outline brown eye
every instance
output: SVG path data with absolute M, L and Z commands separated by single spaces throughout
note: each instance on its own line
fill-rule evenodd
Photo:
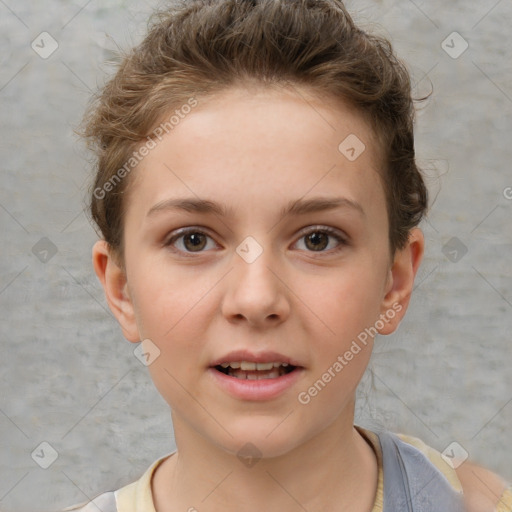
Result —
M 314 251 L 321 251 L 327 247 L 329 239 L 329 235 L 322 232 L 314 232 L 305 236 L 306 244 L 307 247 Z
M 183 236 L 184 243 L 185 249 L 193 251 L 200 251 L 205 247 L 206 243 L 205 235 L 201 233 L 192 233 Z
M 212 240 L 210 236 L 203 232 L 196 229 L 191 229 L 189 230 L 183 230 L 172 237 L 165 243 L 165 246 L 171 246 L 179 252 L 186 253 L 202 252 L 208 244 L 208 239 Z M 213 244 L 214 248 L 215 244 Z
M 342 249 L 344 246 L 349 245 L 347 241 L 338 231 L 328 227 L 321 227 L 310 231 L 303 235 L 299 240 L 305 240 L 304 246 L 308 252 L 335 252 Z M 335 247 L 330 250 L 324 250 L 330 245 L 330 240 L 335 240 L 337 243 Z

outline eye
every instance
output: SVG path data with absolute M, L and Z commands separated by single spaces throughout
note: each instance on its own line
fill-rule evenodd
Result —
M 349 243 L 337 230 L 328 227 L 316 226 L 303 234 L 299 240 L 305 240 L 305 245 L 308 252 L 336 252 L 340 250 Z M 185 228 L 178 231 L 163 244 L 167 247 L 172 247 L 179 252 L 187 254 L 204 252 L 208 247 L 208 239 L 213 240 L 207 233 L 197 228 Z M 325 250 L 329 245 L 329 239 L 333 239 L 337 242 L 337 246 L 330 251 Z M 213 248 L 217 246 L 213 241 Z
M 165 246 L 175 246 L 179 252 L 189 253 L 194 252 L 203 252 L 203 250 L 207 245 L 207 239 L 213 240 L 211 237 L 202 231 L 196 228 L 181 229 L 173 236 L 165 242 Z M 174 243 L 180 241 L 177 245 Z
M 347 240 L 336 230 L 332 228 L 317 226 L 302 235 L 299 241 L 305 239 L 305 245 L 308 251 L 317 252 L 330 252 L 324 249 L 329 246 L 329 238 L 336 240 L 338 244 L 332 252 L 336 252 L 340 250 L 348 244 Z

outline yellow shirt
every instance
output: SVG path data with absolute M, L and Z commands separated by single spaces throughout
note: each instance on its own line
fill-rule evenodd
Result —
M 115 491 L 118 512 L 156 512 L 154 505 L 151 487 L 152 476 L 159 465 L 167 458 L 177 452 L 173 452 L 155 461 L 145 472 L 140 479 L 122 488 Z M 400 434 L 396 434 L 401 440 L 414 446 L 424 454 L 436 468 L 440 470 L 455 490 L 462 493 L 462 487 L 454 469 L 445 462 L 440 453 L 417 438 Z M 373 507 L 371 512 L 383 512 L 383 480 L 382 455 L 378 438 L 376 434 L 360 427 L 356 426 L 357 429 L 373 448 L 378 462 L 378 485 Z M 506 489 L 501 497 L 495 512 L 512 512 L 512 485 Z M 63 512 L 75 510 L 77 506 L 65 509 Z

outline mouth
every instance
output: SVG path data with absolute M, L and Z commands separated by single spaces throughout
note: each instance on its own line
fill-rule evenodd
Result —
M 257 354 L 246 350 L 235 350 L 210 363 L 208 374 L 212 377 L 212 384 L 238 400 L 247 401 L 266 401 L 278 399 L 293 388 L 304 375 L 306 368 L 300 365 L 300 361 L 274 351 L 264 351 Z
M 230 377 L 242 380 L 255 380 L 276 379 L 292 372 L 299 368 L 298 367 L 286 362 L 272 362 L 260 363 L 245 361 L 235 361 L 233 362 L 227 362 L 213 366 L 214 369 Z

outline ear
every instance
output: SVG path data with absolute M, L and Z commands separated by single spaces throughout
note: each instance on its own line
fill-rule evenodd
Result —
M 125 270 L 121 268 L 115 255 L 112 251 L 108 243 L 104 240 L 99 240 L 94 244 L 92 252 L 92 258 L 94 269 L 103 287 L 108 305 L 110 309 L 120 324 L 124 337 L 131 342 L 139 342 L 140 338 L 135 319 L 134 307 L 128 291 L 127 280 Z
M 396 330 L 405 314 L 409 304 L 416 274 L 424 254 L 424 237 L 422 232 L 419 228 L 415 228 L 410 231 L 408 240 L 406 245 L 402 250 L 396 251 L 392 266 L 389 272 L 385 291 L 385 295 L 381 305 L 381 317 L 383 328 L 377 330 L 379 333 L 385 335 L 390 334 Z

